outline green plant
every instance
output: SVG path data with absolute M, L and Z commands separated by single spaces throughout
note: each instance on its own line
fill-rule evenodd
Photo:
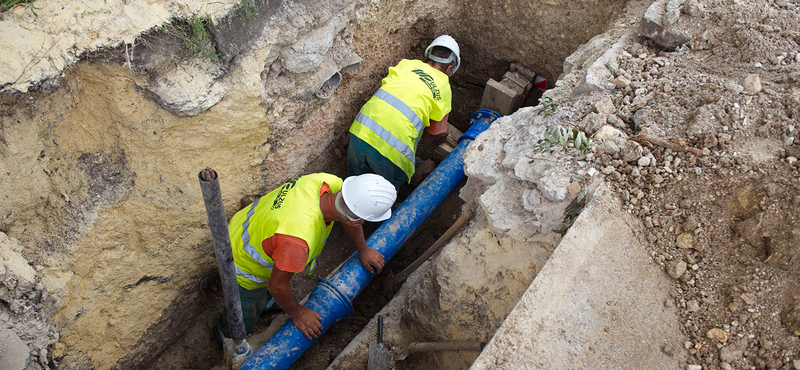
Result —
M 565 124 L 558 124 L 546 127 L 544 138 L 540 139 L 535 146 L 535 150 L 540 151 L 550 148 L 556 145 L 566 148 L 573 147 L 578 150 L 582 151 L 588 149 L 588 145 L 589 143 L 586 134 L 573 126 Z
M 0 12 L 4 12 L 16 6 L 24 4 L 32 4 L 35 0 L 0 0 Z M 30 10 L 34 15 L 38 17 L 33 9 L 37 9 L 33 5 L 29 5 Z
M 556 111 L 558 104 L 554 102 L 550 97 L 539 98 L 539 107 L 541 107 L 538 114 L 546 117 L 548 116 L 552 116 Z
M 176 54 L 177 58 L 184 61 L 190 60 L 198 58 L 202 59 L 215 61 L 219 60 L 213 39 L 209 33 L 207 27 L 214 27 L 213 21 L 207 13 L 205 17 L 194 17 L 188 20 L 174 19 L 159 27 L 160 31 L 178 41 L 180 48 L 182 51 Z
M 237 9 L 237 11 L 241 16 L 247 20 L 253 20 L 261 15 L 262 8 L 257 5 L 254 0 L 241 0 Z

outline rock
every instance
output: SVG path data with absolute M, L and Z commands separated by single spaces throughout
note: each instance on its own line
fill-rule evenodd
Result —
M 741 296 L 742 300 L 748 305 L 752 305 L 756 303 L 756 299 L 754 295 L 753 294 L 743 293 Z
M 743 354 L 747 344 L 745 341 L 740 341 L 727 346 L 720 349 L 720 361 L 728 363 L 732 363 L 740 359 Z
M 617 76 L 612 82 L 619 88 L 624 88 L 630 85 L 632 80 L 622 75 L 621 76 Z
M 697 0 L 687 0 L 683 6 L 682 11 L 687 14 L 694 17 L 701 17 L 705 15 L 705 9 L 704 5 Z
M 26 343 L 15 333 L 10 330 L 7 329 L 0 331 L 0 369 L 7 370 L 20 370 L 27 369 L 31 361 L 30 356 L 30 349 Z
M 676 261 L 671 261 L 666 264 L 666 271 L 672 278 L 677 279 L 681 277 L 687 269 L 687 263 L 681 260 L 674 260 Z
M 663 19 L 665 25 L 670 25 L 674 24 L 678 20 L 680 16 L 681 10 L 684 4 L 684 0 L 668 0 L 666 6 L 665 13 Z
M 686 366 L 686 370 L 701 370 L 703 369 L 702 365 L 692 364 L 690 364 Z
M 657 21 L 650 17 L 650 9 L 648 9 L 640 24 L 639 32 L 642 36 L 652 40 L 659 45 L 668 50 L 674 50 L 692 40 L 689 37 L 672 31 L 667 30 Z
M 610 96 L 606 96 L 599 100 L 592 103 L 591 106 L 592 110 L 597 113 L 608 116 L 608 115 L 612 115 L 616 112 L 616 108 Z
M 627 124 L 620 118 L 617 115 L 613 114 L 608 116 L 606 122 L 610 125 L 614 126 L 614 127 L 619 129 L 623 129 L 627 128 Z
M 692 299 L 692 300 L 686 302 L 686 307 L 689 312 L 696 312 L 700 310 L 699 302 L 696 300 Z
M 730 364 L 729 364 L 726 362 L 721 362 L 720 364 L 720 368 L 723 370 L 733 370 L 733 369 Z
M 717 328 L 712 328 L 714 329 L 709 330 L 706 335 L 709 339 L 716 340 L 721 343 L 723 343 L 727 342 L 728 338 L 728 336 L 726 332 L 721 329 Z
M 637 164 L 640 167 L 646 167 L 650 165 L 651 163 L 651 161 L 649 157 L 648 157 L 645 156 L 638 159 Z
M 789 156 L 785 158 L 787 159 L 786 160 L 789 165 L 795 165 L 798 161 L 797 157 Z
M 742 86 L 745 91 L 752 93 L 758 93 L 762 90 L 762 86 L 761 81 L 759 75 L 755 74 L 748 74 L 740 81 L 740 85 Z
M 690 249 L 694 247 L 693 242 L 693 237 L 691 233 L 683 233 L 677 236 L 676 244 L 678 248 L 685 249 Z
M 577 124 L 578 128 L 585 132 L 588 136 L 597 132 L 601 127 L 605 126 L 606 117 L 603 115 L 591 112 L 583 119 Z
M 735 94 L 739 94 L 743 92 L 745 88 L 741 85 L 736 83 L 730 82 L 725 84 L 725 89 Z

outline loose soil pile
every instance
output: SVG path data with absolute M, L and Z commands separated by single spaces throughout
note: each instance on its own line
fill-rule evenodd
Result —
M 610 95 L 616 114 L 607 121 L 630 135 L 640 134 L 667 140 L 674 150 L 639 137 L 645 156 L 632 162 L 612 150 L 596 152 L 592 159 L 622 197 L 629 212 L 640 217 L 645 226 L 644 236 L 651 256 L 676 280 L 671 294 L 679 311 L 691 364 L 702 365 L 704 369 L 800 369 L 800 289 L 800 175 L 798 171 L 800 147 L 796 142 L 800 104 L 800 14 L 797 2 L 724 1 L 688 1 L 682 5 L 683 13 L 672 29 L 692 38 L 691 42 L 674 52 L 666 51 L 644 38 L 631 39 L 615 67 L 618 86 Z M 701 148 L 704 155 L 694 155 L 680 149 L 687 147 Z M 591 128 L 590 116 L 577 123 L 583 129 Z

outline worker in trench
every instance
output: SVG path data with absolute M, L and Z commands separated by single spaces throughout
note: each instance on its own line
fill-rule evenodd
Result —
M 402 185 L 410 182 L 415 170 L 417 148 L 421 135 L 424 142 L 438 145 L 446 140 L 448 132 L 448 119 L 451 108 L 452 94 L 449 81 L 460 65 L 460 53 L 458 44 L 451 36 L 443 35 L 438 37 L 426 48 L 424 61 L 404 59 L 389 69 L 388 75 L 382 81 L 381 87 L 361 109 L 351 126 L 348 153 L 348 168 L 350 176 L 368 173 L 379 174 L 389 181 L 399 190 Z
M 229 231 L 246 333 L 250 333 L 262 314 L 280 309 L 290 317 L 294 325 L 310 340 L 319 336 L 323 328 L 319 313 L 298 303 L 291 290 L 290 281 L 293 275 L 307 270 L 311 273 L 335 222 L 340 222 L 354 243 L 362 265 L 372 273 L 381 271 L 385 262 L 383 254 L 369 247 L 365 239 L 362 227 L 363 221 L 378 222 L 391 217 L 391 207 L 396 199 L 396 189 L 386 179 L 374 174 L 366 174 L 342 179 L 334 175 L 323 173 L 306 175 L 282 185 L 236 213 L 229 223 Z M 221 341 L 230 335 L 227 311 L 223 312 L 215 328 L 215 336 Z

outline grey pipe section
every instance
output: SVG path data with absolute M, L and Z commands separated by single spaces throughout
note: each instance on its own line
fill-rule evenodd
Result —
M 240 345 L 244 339 L 246 335 L 238 288 L 226 215 L 222 199 L 217 173 L 208 167 L 199 172 L 198 176 L 203 196 L 214 244 L 217 263 L 221 279 L 228 319 L 230 326 L 231 337 L 236 345 Z

